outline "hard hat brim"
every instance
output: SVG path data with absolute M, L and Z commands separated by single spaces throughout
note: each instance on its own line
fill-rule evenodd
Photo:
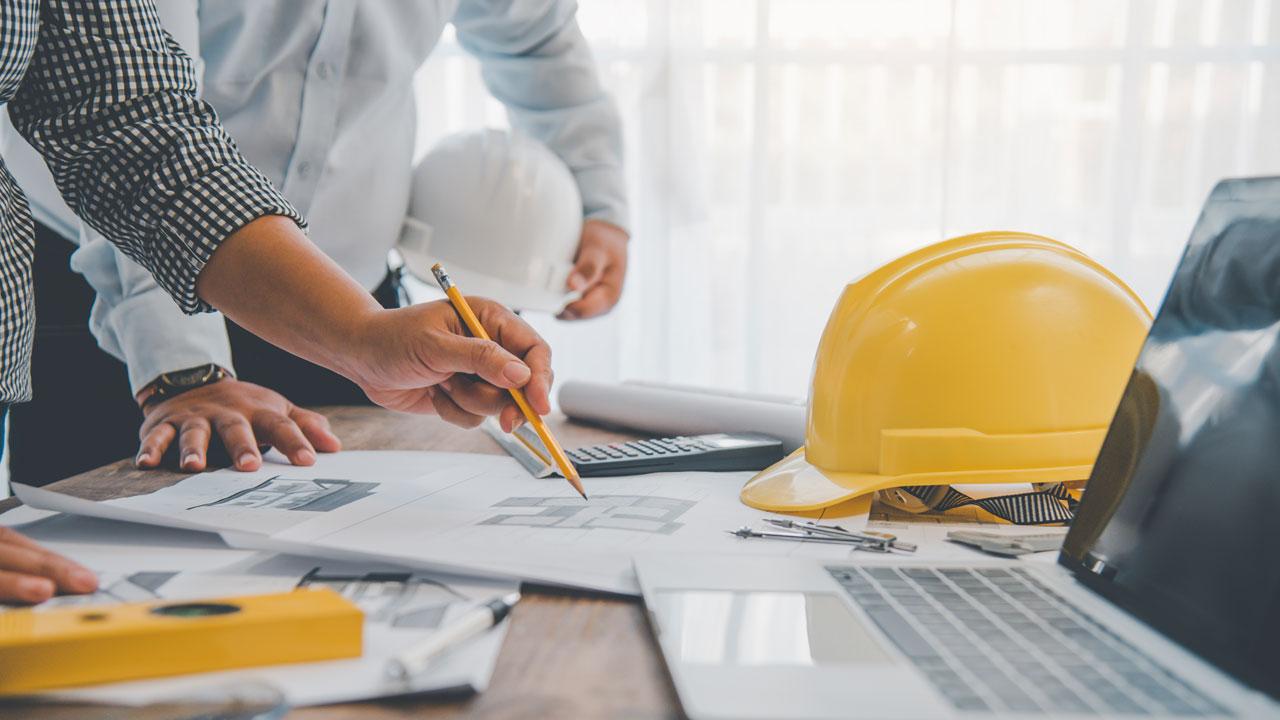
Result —
M 447 263 L 451 275 L 460 287 L 465 289 L 466 294 L 486 297 L 500 302 L 513 310 L 543 312 L 555 315 L 582 297 L 581 292 L 533 287 L 510 282 L 454 264 L 449 264 L 447 260 L 405 249 L 402 245 L 399 249 L 405 268 L 417 279 L 429 285 L 435 285 L 431 267 L 438 262 Z
M 840 473 L 821 470 L 807 461 L 802 447 L 774 465 L 760 472 L 745 484 L 740 494 L 741 501 L 754 508 L 771 512 L 799 513 L 827 509 L 863 496 L 869 501 L 871 494 L 877 491 L 897 487 L 925 485 L 945 485 L 975 483 L 1036 483 L 1077 481 L 1089 478 L 1092 465 L 1073 465 L 1064 467 L 924 473 L 892 476 L 864 473 Z

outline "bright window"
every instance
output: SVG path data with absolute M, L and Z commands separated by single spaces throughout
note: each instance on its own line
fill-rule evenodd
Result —
M 984 229 L 1018 229 L 1045 234 L 1080 247 L 1116 271 L 1155 308 L 1203 199 L 1217 178 L 1280 172 L 1280 6 L 1268 0 L 582 0 L 579 18 L 626 120 L 634 237 L 627 294 L 620 308 L 605 320 L 569 325 L 538 317 L 535 322 L 555 344 L 559 377 L 661 380 L 803 395 L 819 334 L 840 287 L 888 259 L 942 238 Z M 474 62 L 448 41 L 420 74 L 421 151 L 445 132 L 506 122 L 501 106 L 486 96 Z

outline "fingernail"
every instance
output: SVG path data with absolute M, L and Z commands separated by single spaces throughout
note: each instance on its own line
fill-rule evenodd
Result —
M 503 375 L 508 381 L 519 384 L 526 382 L 531 377 L 531 372 L 529 368 L 522 363 L 515 361 L 511 361 L 504 366 L 503 371 Z
M 17 589 L 20 596 L 24 599 L 36 602 L 42 601 L 52 596 L 55 589 L 52 581 L 44 578 L 24 577 L 17 580 Z
M 97 587 L 98 583 L 98 577 L 92 572 L 83 568 L 77 568 L 70 572 L 69 578 L 76 589 L 87 592 Z
M 257 456 L 251 452 L 244 452 L 239 458 L 237 463 L 241 466 L 249 466 L 255 461 Z
M 137 456 L 135 460 L 135 464 L 140 465 L 150 461 L 150 454 L 145 451 L 141 451 Z
M 582 275 L 575 272 L 568 277 L 567 284 L 570 290 L 578 291 L 586 284 L 586 278 Z
M 197 464 L 200 458 L 199 454 L 194 452 L 184 455 L 181 463 L 184 468 Z
M 577 313 L 571 310 L 565 310 L 560 313 L 560 318 L 566 320 L 573 320 L 578 318 Z
M 297 452 L 297 459 L 300 464 L 310 464 L 315 462 L 316 456 L 314 452 L 309 449 L 303 449 Z

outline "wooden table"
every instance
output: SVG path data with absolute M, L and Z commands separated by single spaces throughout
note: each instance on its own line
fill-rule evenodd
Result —
M 474 697 L 451 702 L 427 701 L 392 701 L 357 703 L 296 710 L 288 716 L 302 720 L 346 720 L 354 718 L 635 718 L 681 717 L 676 696 L 638 601 L 574 594 L 530 591 L 516 608 L 489 689 Z M 461 430 L 432 417 L 408 416 L 373 408 L 322 408 L 347 449 L 432 450 L 501 454 L 499 446 L 483 432 Z M 49 488 L 86 498 L 110 499 L 147 493 L 175 483 L 187 475 L 164 471 L 138 471 L 126 460 L 52 484 Z M 623 435 L 574 424 L 558 417 L 550 422 L 559 439 L 569 447 L 626 439 Z

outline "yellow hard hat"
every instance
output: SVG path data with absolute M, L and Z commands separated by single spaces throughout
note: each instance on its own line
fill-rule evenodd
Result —
M 1088 256 L 1056 240 L 1024 233 L 999 231 L 963 236 L 931 245 L 889 263 L 845 288 L 824 330 L 815 359 L 809 402 L 805 447 L 749 480 L 740 496 L 751 507 L 778 512 L 814 512 L 885 490 L 907 488 L 927 506 L 943 509 L 960 504 L 947 486 L 980 483 L 1057 483 L 1086 480 L 1151 321 L 1150 311 L 1127 285 Z

